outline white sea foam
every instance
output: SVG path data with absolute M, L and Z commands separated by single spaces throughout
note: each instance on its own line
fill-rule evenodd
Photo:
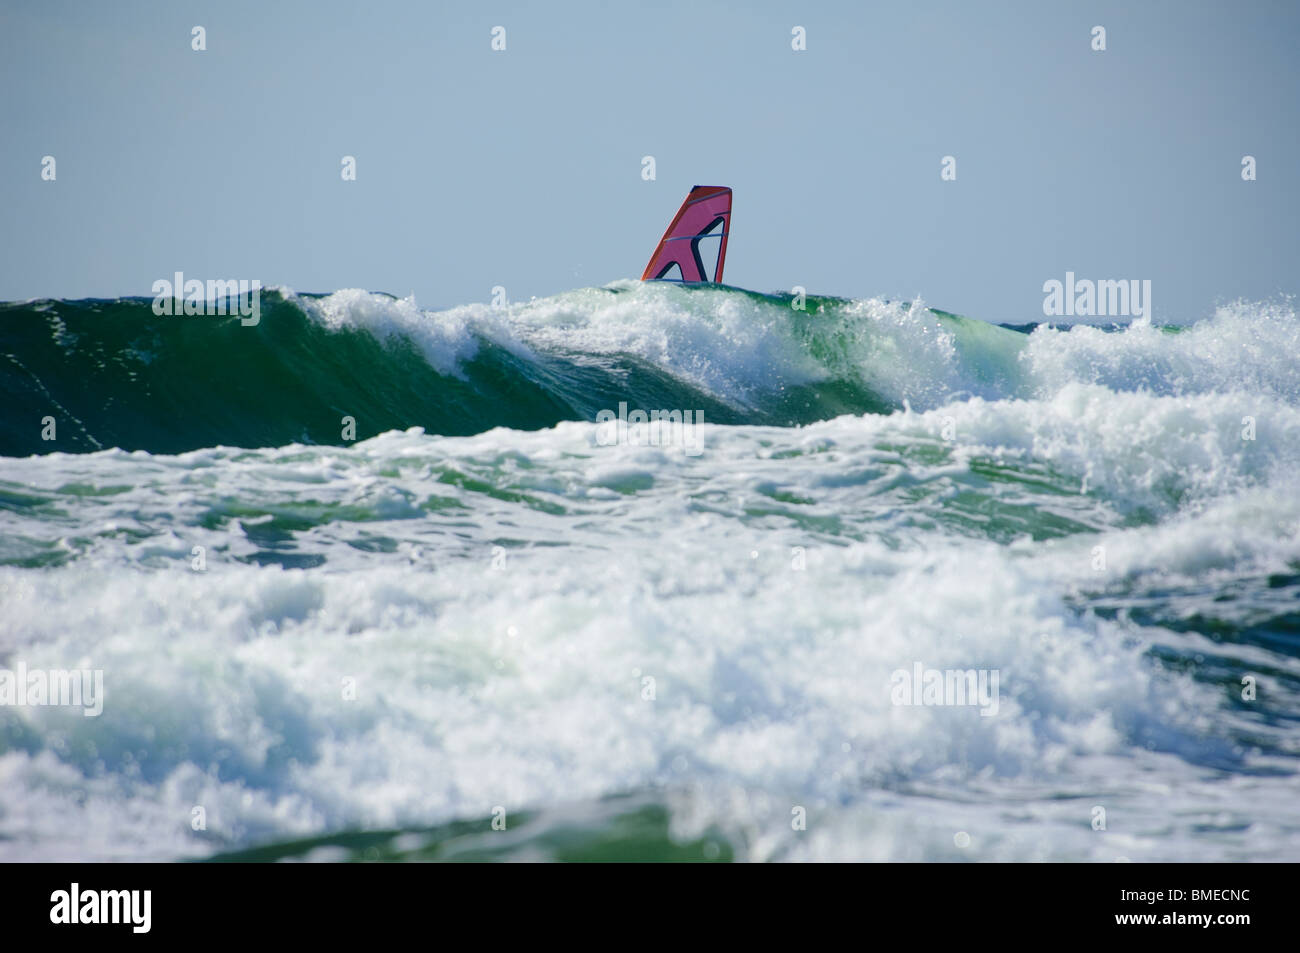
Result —
M 1287 400 L 1284 376 L 1255 394 L 1240 384 L 1124 390 L 1060 369 L 1046 395 L 952 401 L 887 417 L 844 417 L 803 428 L 703 426 L 704 453 L 696 458 L 667 448 L 598 445 L 594 423 L 449 439 L 396 431 L 348 448 L 211 449 L 170 457 L 117 451 L 0 461 L 0 479 L 58 504 L 6 511 L 5 536 L 71 556 L 55 569 L 0 568 L 0 661 L 105 670 L 105 713 L 91 720 L 48 708 L 2 711 L 0 858 L 172 857 L 356 826 L 421 825 L 652 789 L 673 805 L 679 834 L 721 826 L 749 858 L 994 859 L 1293 859 L 1300 854 L 1300 826 L 1293 808 L 1295 737 L 1229 704 L 1222 687 L 1153 661 L 1149 648 L 1205 643 L 1079 608 L 1105 593 L 1222 583 L 1292 568 L 1300 558 L 1300 411 Z M 972 708 L 894 707 L 889 675 L 918 662 L 935 669 L 995 668 L 1002 674 L 1000 714 L 988 719 Z M 1260 646 L 1227 647 L 1241 665 L 1259 665 L 1276 704 L 1296 705 L 1280 678 L 1296 661 Z M 286 543 L 326 562 L 307 571 L 247 563 Z M 791 831 L 791 809 L 807 808 L 808 831 Z M 1093 807 L 1107 809 L 1110 831 L 1091 829 Z M 1257 417 L 1257 440 L 1242 441 L 1242 416 Z M 124 488 L 105 496 L 72 493 L 77 485 Z M 206 809 L 207 832 L 190 830 L 194 807 Z M 192 571 L 193 546 L 205 547 L 207 571 Z
M 1024 356 L 1036 394 L 1050 393 L 1069 383 L 1094 383 L 1118 390 L 1143 390 L 1158 394 L 1183 395 L 1216 392 L 1240 392 L 1294 403 L 1300 400 L 1300 323 L 1292 300 L 1261 303 L 1237 302 L 1217 308 L 1213 316 L 1174 333 L 1141 321 L 1113 334 L 1082 324 L 1063 331 L 1042 327 L 1033 332 Z
M 1072 385 L 1095 384 L 1117 391 L 1139 391 L 1168 396 L 1237 392 L 1294 404 L 1300 399 L 1300 324 L 1293 302 L 1232 303 L 1176 334 L 1141 321 L 1114 333 L 1082 325 L 1065 330 L 1042 326 L 1028 336 L 972 319 L 941 317 L 919 301 L 810 299 L 808 312 L 795 310 L 785 300 L 726 289 L 679 287 L 638 282 L 617 282 L 605 288 L 588 288 L 494 308 L 485 302 L 438 311 L 421 311 L 413 301 L 351 289 L 300 302 L 328 327 L 365 328 L 384 341 L 409 338 L 439 374 L 457 374 L 486 339 L 531 361 L 544 352 L 595 363 L 633 356 L 736 407 L 750 407 L 787 388 L 833 380 L 864 386 L 890 404 L 928 410 L 970 395 L 988 399 L 1047 398 Z
M 515 341 L 501 316 L 488 306 L 469 306 L 442 311 L 424 311 L 417 307 L 413 296 L 400 299 L 359 289 L 343 289 L 317 299 L 297 299 L 308 313 L 317 316 L 324 326 L 336 330 L 342 328 L 365 330 L 389 346 L 398 340 L 408 340 L 414 344 L 434 370 L 443 375 L 463 376 L 460 366 L 477 354 L 481 337 L 509 347 L 522 350 L 522 345 Z

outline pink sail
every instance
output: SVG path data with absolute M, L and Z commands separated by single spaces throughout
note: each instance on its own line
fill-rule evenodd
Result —
M 732 191 L 729 187 L 695 186 L 688 195 L 655 250 L 642 276 L 642 280 L 670 280 L 686 282 L 708 282 L 721 283 L 731 217 Z M 720 240 L 714 276 L 710 279 L 700 252 L 701 240 Z M 669 274 L 676 265 L 681 277 Z

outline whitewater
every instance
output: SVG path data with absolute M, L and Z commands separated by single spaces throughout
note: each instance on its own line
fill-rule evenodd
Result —
M 353 289 L 318 295 L 265 291 L 257 327 L 230 317 L 154 315 L 148 298 L 0 304 L 0 668 L 102 670 L 104 711 L 95 718 L 64 706 L 0 706 L 0 860 L 479 859 L 1297 861 L 1300 852 L 1300 323 L 1293 301 L 1234 302 L 1179 327 L 1005 327 L 908 302 L 780 295 L 624 281 L 503 306 L 423 310 L 412 299 Z M 897 704 L 890 680 L 916 668 L 997 672 L 998 707 Z M 701 412 L 700 449 L 603 439 L 597 416 L 620 407 Z

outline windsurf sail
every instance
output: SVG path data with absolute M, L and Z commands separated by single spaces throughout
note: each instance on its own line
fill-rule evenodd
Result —
M 730 187 L 697 186 L 693 187 L 665 232 L 643 273 L 642 280 L 668 280 L 686 283 L 710 281 L 721 284 L 731 217 L 732 191 Z M 712 242 L 718 240 L 716 261 L 711 279 L 706 261 L 712 261 Z M 701 242 L 707 242 L 702 254 Z

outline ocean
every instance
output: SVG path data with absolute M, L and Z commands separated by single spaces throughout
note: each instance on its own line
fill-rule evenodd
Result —
M 27 678 L 0 684 L 0 860 L 463 860 L 1300 861 L 1300 322 L 1293 301 L 1235 302 L 1176 327 L 1003 326 L 910 302 L 789 295 L 623 281 L 522 302 L 431 310 L 383 293 L 263 291 L 260 318 L 155 315 L 150 298 L 0 304 L 0 673 L 99 673 L 98 705 L 50 704 Z

